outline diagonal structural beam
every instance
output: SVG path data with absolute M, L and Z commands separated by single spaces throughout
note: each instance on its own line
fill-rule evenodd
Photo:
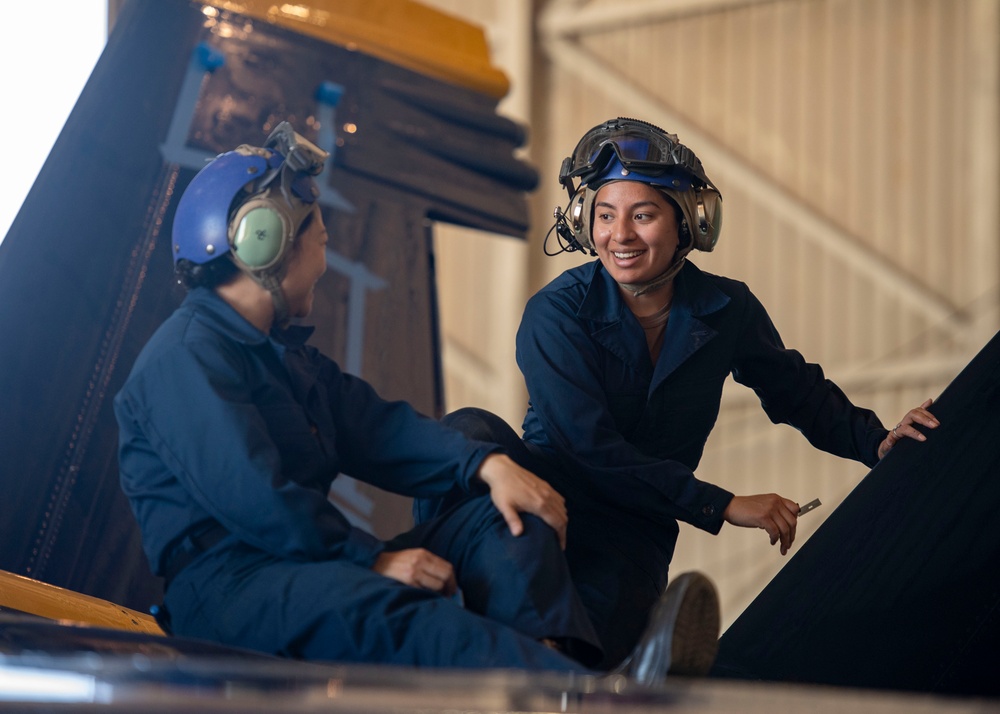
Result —
M 775 0 L 638 0 L 628 3 L 611 3 L 594 5 L 576 0 L 551 3 L 547 12 L 540 18 L 539 27 L 543 34 L 567 36 L 622 28 L 654 21 L 660 21 L 724 11 L 744 6 L 779 1 Z

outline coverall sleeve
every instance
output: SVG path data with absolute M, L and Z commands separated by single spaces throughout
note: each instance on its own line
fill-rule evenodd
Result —
M 383 548 L 381 542 L 366 532 L 352 526 L 320 490 L 299 485 L 282 474 L 281 457 L 252 398 L 252 385 L 236 352 L 187 344 L 174 346 L 150 361 L 120 396 L 120 408 L 127 419 L 133 420 L 149 445 L 129 444 L 123 453 L 122 468 L 177 479 L 198 505 L 244 542 L 280 557 L 298 560 L 346 559 L 369 568 Z
M 432 497 L 446 494 L 457 484 L 468 493 L 486 493 L 489 489 L 476 475 L 486 455 L 499 450 L 498 446 L 468 439 L 460 433 L 418 412 L 405 401 L 383 400 L 365 380 L 341 372 L 335 363 L 329 362 L 326 368 L 330 372 L 324 380 L 331 392 L 330 398 L 337 430 L 338 453 L 342 456 L 342 472 L 389 491 L 412 497 Z
M 517 361 L 526 381 L 532 409 L 541 422 L 551 449 L 556 453 L 563 470 L 584 488 L 616 507 L 654 520 L 669 518 L 683 521 L 714 534 L 723 526 L 722 514 L 734 495 L 715 485 L 698 480 L 690 469 L 680 462 L 654 458 L 640 452 L 617 430 L 604 392 L 599 349 L 571 308 L 542 292 L 529 300 L 517 336 Z
M 799 430 L 813 446 L 831 454 L 861 462 L 872 468 L 877 462 L 877 447 L 888 433 L 874 412 L 856 406 L 836 384 L 826 378 L 820 365 L 807 362 L 798 351 L 786 348 L 765 309 L 753 294 L 744 285 L 746 312 L 741 322 L 743 329 L 738 341 L 733 376 L 737 382 L 754 389 L 771 422 L 788 424 Z

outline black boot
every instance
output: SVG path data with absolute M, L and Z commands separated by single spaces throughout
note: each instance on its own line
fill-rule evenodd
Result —
M 636 647 L 615 671 L 645 685 L 655 685 L 665 681 L 668 673 L 687 676 L 704 676 L 711 668 L 717 653 L 721 618 L 718 596 L 715 586 L 707 576 L 698 572 L 688 572 L 679 576 L 671 582 L 652 611 L 646 628 Z

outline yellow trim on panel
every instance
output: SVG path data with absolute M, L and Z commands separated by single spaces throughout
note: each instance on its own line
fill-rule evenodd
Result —
M 273 0 L 197 0 L 205 6 L 253 17 L 354 50 L 358 50 L 404 67 L 499 99 L 506 95 L 510 87 L 506 75 L 491 64 L 484 31 L 479 27 L 411 0 L 300 0 L 289 2 L 277 2 Z
M 151 616 L 115 604 L 111 602 L 65 589 L 29 578 L 0 570 L 0 611 L 6 608 L 71 624 L 81 624 L 149 634 L 164 635 L 163 631 Z

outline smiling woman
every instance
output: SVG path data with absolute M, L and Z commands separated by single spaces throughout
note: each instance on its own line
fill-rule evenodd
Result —
M 678 250 L 681 246 L 678 215 L 680 208 L 655 188 L 647 184 L 633 181 L 614 181 L 600 188 L 594 202 L 593 243 L 601 262 L 609 273 L 619 284 L 636 285 L 647 285 L 665 273 L 674 262 Z M 660 285 L 658 289 L 643 291 L 623 291 L 623 297 L 636 315 L 643 316 L 656 313 L 669 303 L 673 290 L 673 281 Z M 690 237 L 686 235 L 686 243 L 690 243 Z
M 559 181 L 569 194 L 568 209 L 555 215 L 565 249 L 590 251 L 598 259 L 565 271 L 528 300 L 516 337 L 516 357 L 530 397 L 520 436 L 490 412 L 468 408 L 447 416 L 444 420 L 477 439 L 500 444 L 564 495 L 572 519 L 565 551 L 578 590 L 606 654 L 605 666 L 634 667 L 625 661 L 647 621 L 653 621 L 691 574 L 681 574 L 668 586 L 667 578 L 681 522 L 717 535 L 725 524 L 763 530 L 784 556 L 794 543 L 800 503 L 774 493 L 739 495 L 694 475 L 720 412 L 723 385 L 729 377 L 754 391 L 771 422 L 793 425 L 817 448 L 873 466 L 902 438 L 925 440 L 913 424 L 936 428 L 929 401 L 905 414 L 895 434 L 884 427 L 872 411 L 855 406 L 816 364 L 784 346 L 763 305 L 743 282 L 701 271 L 687 256 L 714 250 L 721 234 L 722 198 L 696 155 L 673 134 L 638 119 L 615 118 L 589 130 L 562 164 Z M 692 656 L 677 673 L 700 674 L 711 668 L 719 622 L 713 588 L 705 585 L 697 601 Z M 452 503 L 426 499 L 418 505 L 422 516 Z
M 84 85 L 105 44 L 107 33 L 107 0 L 60 0 L 51 3 L 14 2 L 5 4 L 3 12 L 6 35 L 0 46 L 0 95 L 5 105 L 19 108 L 18 112 L 5 112 L 0 115 L 0 136 L 9 137 L 23 135 L 25 125 L 32 127 L 30 140 L 4 141 L 9 160 L 19 171 L 8 173 L 0 200 L 0 243 L 5 236 Z M 28 71 L 6 71 L 11 67 L 23 67 Z M 39 48 L 58 48 L 44 52 Z

